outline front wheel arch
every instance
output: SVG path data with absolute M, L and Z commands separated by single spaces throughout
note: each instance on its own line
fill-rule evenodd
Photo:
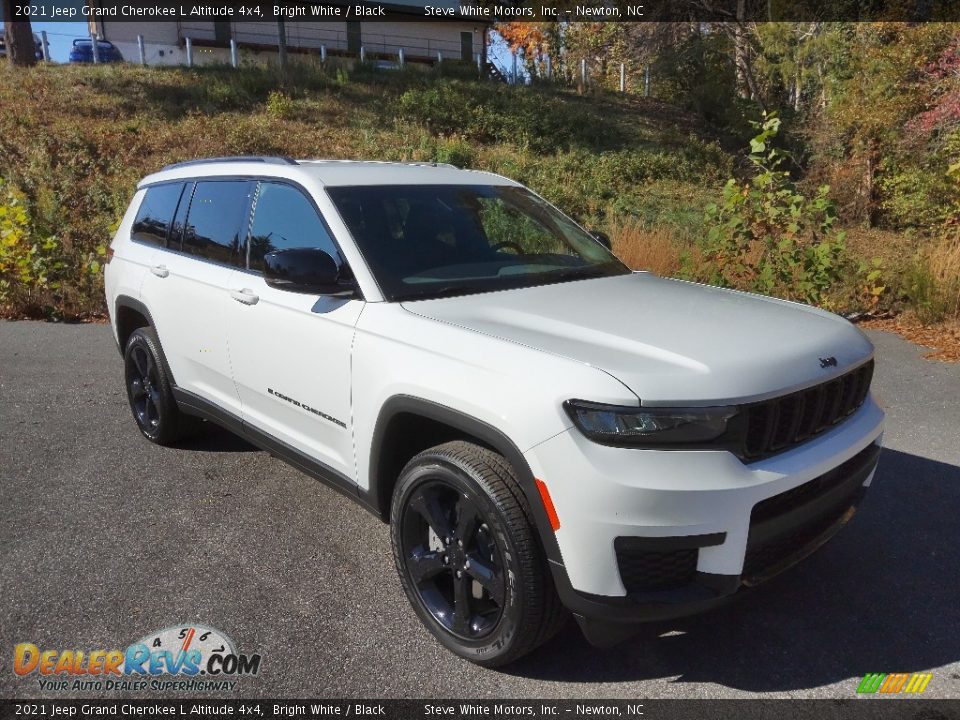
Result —
M 488 423 L 436 402 L 408 395 L 395 395 L 384 402 L 376 423 L 371 444 L 369 470 L 369 496 L 383 521 L 388 522 L 393 491 L 400 473 L 408 460 L 422 450 L 452 440 L 463 439 L 502 454 L 515 470 L 519 485 L 533 516 L 536 532 L 543 550 L 552 568 L 562 569 L 562 559 L 555 535 L 540 496 L 533 473 L 522 453 L 513 441 L 501 431 Z M 436 440 L 425 438 L 411 447 L 405 430 L 411 418 L 420 418 L 441 429 Z

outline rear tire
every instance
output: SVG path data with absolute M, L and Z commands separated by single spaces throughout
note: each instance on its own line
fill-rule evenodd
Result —
M 192 419 L 181 413 L 174 398 L 171 384 L 162 359 L 159 340 L 154 329 L 148 326 L 136 329 L 129 337 L 124 353 L 125 383 L 130 407 L 141 434 L 153 443 L 164 446 L 173 444 L 184 436 L 193 426 Z
M 554 635 L 567 617 L 554 588 L 551 573 L 534 529 L 531 514 L 513 468 L 500 454 L 468 442 L 454 441 L 426 450 L 410 460 L 399 477 L 391 505 L 391 535 L 394 558 L 404 591 L 424 625 L 453 653 L 486 667 L 503 666 L 526 654 Z

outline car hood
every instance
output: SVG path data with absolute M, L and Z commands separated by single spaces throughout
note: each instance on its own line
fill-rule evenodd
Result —
M 405 309 L 423 316 L 585 363 L 609 373 L 633 391 L 645 405 L 678 403 L 695 404 L 758 400 L 829 380 L 872 356 L 873 347 L 865 335 L 844 319 L 821 310 L 786 301 L 682 281 L 661 278 L 650 272 L 448 298 L 403 303 Z M 835 358 L 837 363 L 822 367 L 821 359 Z

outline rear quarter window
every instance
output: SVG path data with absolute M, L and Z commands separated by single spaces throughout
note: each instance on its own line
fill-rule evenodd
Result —
M 131 238 L 136 241 L 148 243 L 160 246 L 166 246 L 169 229 L 183 191 L 184 183 L 171 183 L 148 188 L 138 211 L 131 230 Z

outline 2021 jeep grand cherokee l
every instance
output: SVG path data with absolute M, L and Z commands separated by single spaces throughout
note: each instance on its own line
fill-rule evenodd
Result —
M 500 176 L 446 166 L 269 158 L 226 158 L 175 164 L 143 180 L 113 240 L 105 287 L 114 331 L 123 354 L 130 406 L 143 436 L 161 445 L 175 442 L 195 415 L 221 424 L 356 499 L 389 524 L 401 585 L 424 624 L 449 650 L 484 665 L 506 664 L 550 637 L 570 609 L 592 643 L 614 643 L 635 623 L 696 612 L 774 574 L 818 547 L 847 521 L 874 475 L 884 415 L 871 396 L 872 346 L 862 333 L 840 317 L 798 304 L 630 271 L 595 237 L 525 187 Z

